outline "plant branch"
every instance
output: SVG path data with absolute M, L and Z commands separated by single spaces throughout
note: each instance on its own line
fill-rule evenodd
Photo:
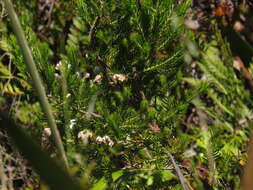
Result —
M 177 174 L 181 183 L 182 186 L 184 190 L 189 190 L 188 186 L 186 184 L 186 180 L 179 167 L 176 163 L 171 153 L 168 153 L 168 155 L 170 158 Z
M 96 27 L 98 23 L 100 17 L 97 16 L 92 24 L 89 32 L 88 39 L 88 40 L 90 44 L 92 40 L 95 32 Z

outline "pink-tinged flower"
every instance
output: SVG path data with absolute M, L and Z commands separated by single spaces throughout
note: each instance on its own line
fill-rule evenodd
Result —
M 112 78 L 115 82 L 120 81 L 118 82 L 123 82 L 127 80 L 127 76 L 126 76 L 122 74 L 114 74 L 112 77 Z
M 111 141 L 107 144 L 111 147 L 115 144 L 113 143 L 115 142 Z
M 100 143 L 103 142 L 103 138 L 100 136 L 99 135 L 96 139 L 96 142 Z
M 109 136 L 105 136 L 103 137 L 99 136 L 96 138 L 96 142 L 99 143 L 105 143 L 103 144 L 110 146 L 111 148 L 114 144 L 114 143 L 110 138 Z
M 96 75 L 95 79 L 93 81 L 94 83 L 98 83 L 102 81 L 102 76 L 100 75 Z
M 51 136 L 51 129 L 49 128 L 44 128 L 43 133 L 44 134 L 47 136 Z
M 237 32 L 239 32 L 245 29 L 244 25 L 239 21 L 236 21 L 233 27 Z
M 109 136 L 104 136 L 103 138 L 103 142 L 107 143 L 108 142 L 111 140 Z

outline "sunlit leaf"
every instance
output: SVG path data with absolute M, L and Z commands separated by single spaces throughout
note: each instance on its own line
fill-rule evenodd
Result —
M 107 188 L 108 183 L 106 179 L 104 178 L 106 177 L 102 177 L 97 183 L 95 183 L 91 189 L 92 190 L 103 190 Z

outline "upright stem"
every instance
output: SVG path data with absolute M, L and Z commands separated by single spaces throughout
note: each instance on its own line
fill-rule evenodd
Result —
M 70 124 L 70 112 L 68 106 L 69 101 L 67 96 L 68 92 L 67 81 L 67 64 L 64 60 L 62 63 L 61 70 L 62 88 L 62 92 L 63 106 L 64 124 L 65 136 L 67 139 L 71 137 L 71 131 L 69 126 Z M 70 147 L 66 146 L 66 150 L 67 149 Z M 66 143 L 66 141 L 64 138 L 63 141 L 64 139 Z
M 207 153 L 208 165 L 210 171 L 209 172 L 209 183 L 214 186 L 217 184 L 216 173 L 215 161 L 213 156 L 213 152 L 211 144 L 211 139 L 209 134 L 207 125 L 206 120 L 207 120 L 207 116 L 204 111 L 200 110 L 197 111 L 199 118 L 200 124 L 202 131 L 203 136 L 206 148 Z
M 251 132 L 250 142 L 249 140 L 248 149 L 248 154 L 247 163 L 244 169 L 244 172 L 241 185 L 241 189 L 244 190 L 252 190 L 253 184 L 252 179 L 253 181 L 253 162 L 252 164 L 253 156 L 253 129 Z
M 31 51 L 28 46 L 27 39 L 26 41 L 25 35 L 18 18 L 16 13 L 11 2 L 11 0 L 3 0 L 9 16 L 11 21 L 12 27 L 16 36 L 18 42 L 21 48 L 22 53 L 24 57 L 28 70 L 33 80 L 35 89 L 36 89 L 42 109 L 46 116 L 49 127 L 50 127 L 54 137 L 59 154 L 60 158 L 62 159 L 64 163 L 66 168 L 68 168 L 68 164 L 67 159 L 63 145 L 60 135 L 58 130 L 51 110 L 46 96 L 45 90 L 43 86 L 33 59 Z

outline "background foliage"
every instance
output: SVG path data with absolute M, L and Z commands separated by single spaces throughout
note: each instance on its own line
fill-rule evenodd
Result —
M 227 28 L 237 22 L 237 18 L 231 19 L 226 8 L 223 14 L 217 14 L 222 4 L 217 4 L 215 8 L 210 9 L 214 15 L 207 19 L 198 17 L 198 11 L 194 12 L 194 1 L 157 0 L 129 1 L 108 0 L 42 1 L 26 1 L 16 0 L 15 7 L 32 52 L 64 143 L 70 167 L 68 173 L 85 188 L 102 189 L 239 189 L 242 170 L 247 158 L 246 151 L 252 117 L 252 67 L 245 57 L 233 48 L 234 42 L 225 36 Z M 0 98 L 1 110 L 9 113 L 29 137 L 20 135 L 24 142 L 29 142 L 30 137 L 47 153 L 54 159 L 57 154 L 53 138 L 48 130 L 45 116 L 41 110 L 36 93 L 32 87 L 33 83 L 25 66 L 23 57 L 12 30 L 5 8 L 2 3 L 0 22 Z M 30 162 L 25 164 L 18 163 L 26 161 L 17 153 L 4 129 L 1 129 L 0 137 L 1 141 L 0 159 L 3 164 L 2 172 L 6 177 L 1 179 L 2 187 L 4 182 L 9 189 L 48 189 L 31 168 L 30 163 L 40 176 L 52 187 L 57 188 L 52 181 L 44 179 L 45 171 L 35 164 L 40 161 L 32 159 L 32 154 L 17 146 Z M 233 13 L 238 11 L 248 19 L 252 19 L 246 5 L 242 3 L 239 8 L 235 5 Z M 54 164 L 44 152 L 36 152 L 46 159 L 41 161 L 46 168 Z M 69 179 L 70 186 L 73 180 L 59 169 L 59 174 Z M 245 34 L 236 31 L 241 40 Z M 240 41 L 240 46 L 245 46 L 244 41 Z M 34 147 L 34 154 L 39 148 Z M 17 172 L 23 171 L 21 177 Z

